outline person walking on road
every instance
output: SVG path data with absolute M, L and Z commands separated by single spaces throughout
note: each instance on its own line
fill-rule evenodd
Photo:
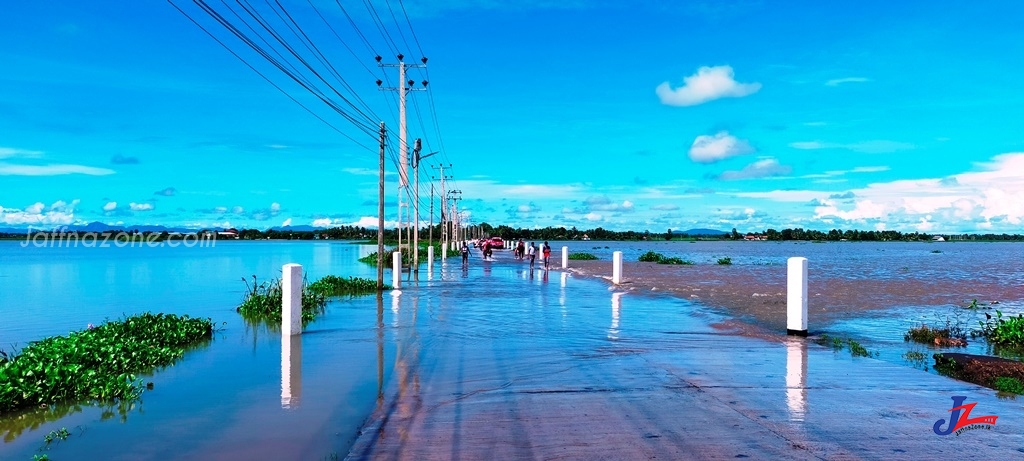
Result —
M 464 266 L 469 264 L 468 263 L 468 259 L 469 253 L 470 251 L 467 243 L 463 241 L 461 248 L 462 263 Z
M 545 270 L 549 270 L 549 262 L 550 258 L 551 248 L 547 241 L 545 241 L 542 248 L 543 261 Z
M 530 266 L 531 272 L 535 268 L 536 248 L 534 242 L 532 241 L 526 249 L 526 254 L 529 259 Z

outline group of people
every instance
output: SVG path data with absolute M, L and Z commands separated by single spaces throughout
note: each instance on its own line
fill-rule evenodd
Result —
M 549 269 L 550 265 L 550 261 L 551 247 L 546 240 L 539 250 L 532 241 L 527 246 L 521 238 L 513 248 L 513 255 L 516 260 L 520 260 L 529 259 L 531 269 L 534 269 L 537 256 L 539 252 L 542 258 L 542 263 L 545 270 Z M 493 254 L 493 250 L 489 240 L 483 239 L 478 245 L 481 249 L 484 260 L 490 260 Z M 470 252 L 468 242 L 463 242 L 461 250 L 462 261 L 464 265 L 468 264 L 468 258 Z

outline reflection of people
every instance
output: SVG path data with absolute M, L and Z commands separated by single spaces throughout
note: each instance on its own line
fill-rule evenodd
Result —
M 551 248 L 546 240 L 543 245 L 542 251 L 543 255 L 543 261 L 545 270 L 549 269 L 549 264 Z
M 536 252 L 536 248 L 534 242 L 531 242 L 529 246 L 526 250 L 526 253 L 529 259 L 530 263 L 531 274 L 535 266 Z
M 463 241 L 461 249 L 462 262 L 464 266 L 468 264 L 469 248 L 467 243 Z

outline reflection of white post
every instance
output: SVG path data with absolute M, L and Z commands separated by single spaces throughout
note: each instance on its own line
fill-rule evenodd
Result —
M 565 288 L 567 284 L 567 282 L 568 272 L 563 272 L 562 274 L 561 272 L 561 277 L 560 284 L 561 288 Z
M 616 285 L 621 284 L 622 268 L 622 251 L 614 251 L 613 254 L 613 266 L 612 283 Z
M 568 266 L 568 247 L 563 245 L 562 250 L 562 269 L 566 269 Z
M 790 257 L 788 261 L 788 271 L 787 278 L 788 282 L 787 311 L 787 334 L 801 336 L 807 336 L 807 286 L 808 260 L 803 257 Z
M 803 421 L 807 406 L 807 392 L 806 388 L 807 372 L 807 343 L 803 340 L 790 340 L 787 344 L 786 381 L 787 405 L 794 421 Z
M 301 397 L 301 376 L 302 344 L 300 336 L 294 336 L 290 337 L 282 336 L 281 363 L 281 406 L 286 409 L 298 407 Z
M 428 274 L 433 271 L 434 255 L 434 247 L 432 246 L 428 246 L 427 253 L 427 268 Z
M 392 323 L 393 327 L 397 328 L 399 324 L 400 303 L 401 291 L 397 290 L 391 291 L 392 299 L 392 305 L 391 309 L 393 314 Z
M 302 266 L 298 264 L 285 264 L 282 269 L 282 291 L 283 295 L 282 300 L 282 324 L 281 329 L 283 337 L 301 334 L 302 330 L 301 318 L 302 314 Z
M 393 254 L 393 288 L 397 290 L 401 285 L 402 257 L 400 251 L 396 250 Z
M 608 338 L 613 340 L 618 339 L 621 304 L 621 298 L 624 293 L 620 292 L 612 293 L 611 305 L 612 303 L 612 318 L 611 325 L 609 329 Z

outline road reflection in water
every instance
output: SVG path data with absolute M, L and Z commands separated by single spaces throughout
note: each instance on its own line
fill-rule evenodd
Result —
M 791 337 L 786 344 L 787 353 L 786 368 L 786 400 L 791 419 L 795 421 L 804 421 L 807 407 L 807 391 L 806 387 L 808 350 L 806 340 Z
M 288 409 L 298 408 L 301 400 L 302 390 L 302 335 L 287 336 L 282 335 L 281 348 L 281 408 Z
M 616 292 L 612 294 L 611 302 L 612 308 L 612 315 L 611 324 L 608 333 L 608 339 L 614 340 L 618 340 L 621 303 L 621 298 L 624 293 L 622 292 Z

